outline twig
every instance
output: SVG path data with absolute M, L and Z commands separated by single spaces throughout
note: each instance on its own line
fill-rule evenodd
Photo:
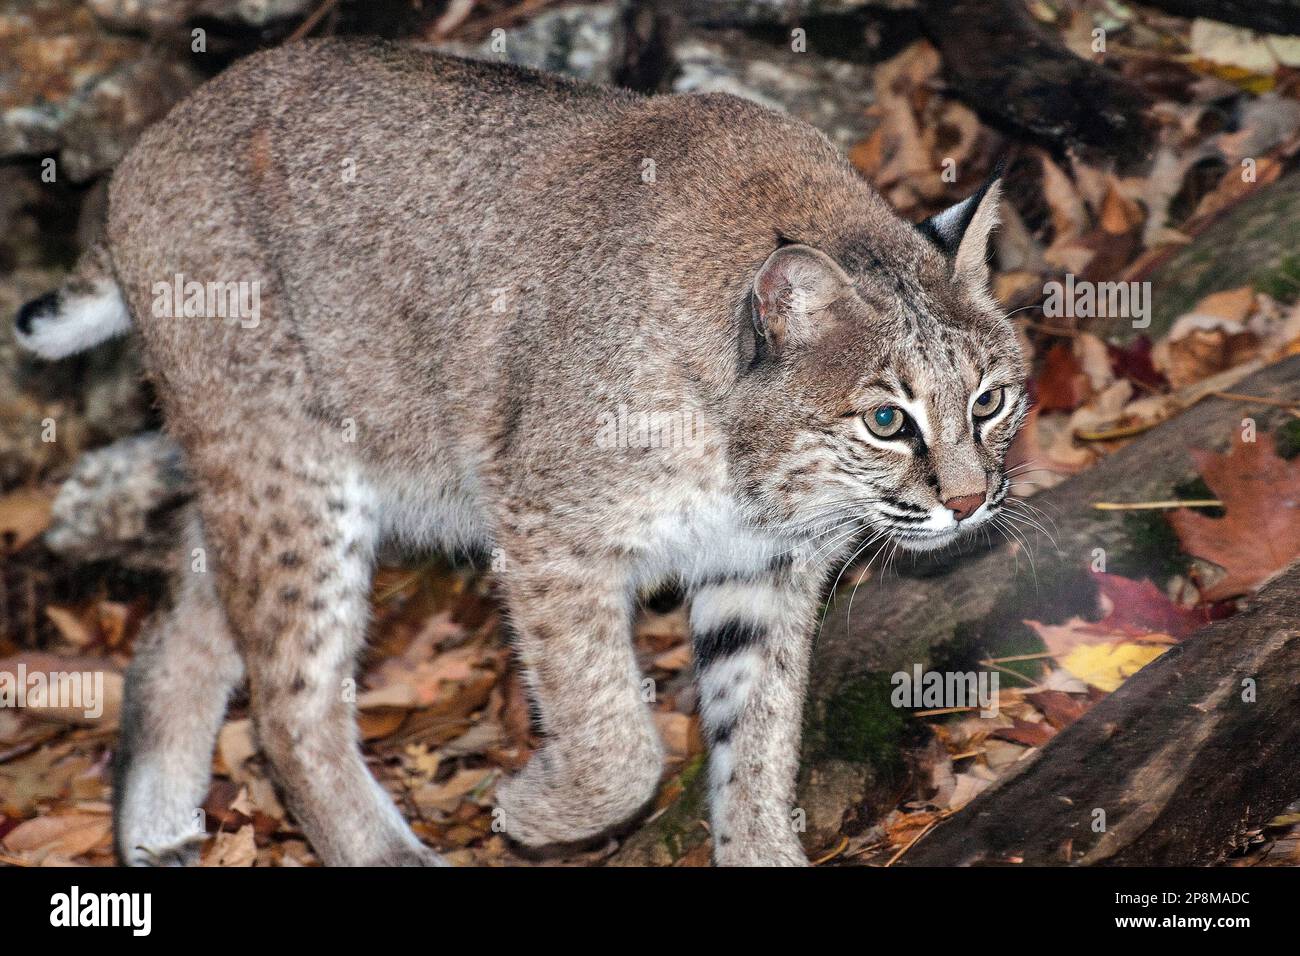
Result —
M 523 17 L 530 15 L 548 6 L 554 0 L 522 0 L 524 1 L 499 13 L 467 25 L 467 31 L 479 36 L 489 33 L 492 29 L 509 25 Z
M 1073 437 L 1081 441 L 1103 441 L 1131 437 L 1145 432 L 1162 423 L 1161 421 L 1151 421 L 1099 431 L 1075 431 Z
M 849 841 L 849 837 L 842 837 L 838 845 L 828 852 L 810 863 L 813 866 L 818 866 L 840 855 L 847 848 Z
M 1224 507 L 1224 502 L 1214 499 L 1197 499 L 1195 500 L 1171 500 L 1127 503 L 1119 502 L 1095 502 L 1092 507 L 1096 510 L 1107 511 L 1152 510 L 1163 510 L 1181 508 L 1195 508 Z
M 1009 668 L 985 660 L 980 662 L 983 665 L 992 667 L 996 670 L 1017 678 L 1024 681 L 1031 687 L 1037 689 L 1041 689 L 1041 685 L 1036 681 L 1029 677 Z
M 944 810 L 923 829 L 915 837 L 902 847 L 886 862 L 885 867 L 890 867 L 909 850 L 924 836 L 928 833 L 940 822 L 953 814 L 954 810 Z
M 1052 658 L 1057 655 L 1052 652 L 1040 652 L 1038 653 L 1017 655 L 995 658 L 991 658 L 980 661 L 983 664 L 992 664 L 1014 662 Z
M 1300 402 L 1276 399 L 1259 396 L 1254 396 L 1224 391 L 1215 391 L 1210 394 L 1214 397 L 1234 401 L 1260 404 L 1294 411 L 1300 408 Z
M 1081 330 L 1071 329 L 1034 322 L 1028 321 L 1023 323 L 1026 329 L 1030 329 L 1048 334 L 1072 338 L 1077 337 L 1083 334 Z
M 325 16 L 337 6 L 339 0 L 324 0 L 318 8 L 311 14 L 296 28 L 290 34 L 284 42 L 291 43 L 302 39 L 309 35 Z

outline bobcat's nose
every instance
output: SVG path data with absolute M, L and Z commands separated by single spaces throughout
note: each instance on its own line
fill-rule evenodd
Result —
M 976 493 L 951 498 L 944 502 L 944 506 L 952 512 L 955 520 L 959 522 L 967 518 L 977 510 L 985 502 L 985 492 Z

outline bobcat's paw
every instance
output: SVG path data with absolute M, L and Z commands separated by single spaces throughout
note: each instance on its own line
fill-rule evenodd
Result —
M 141 844 L 131 845 L 123 845 L 119 852 L 121 865 L 132 867 L 179 867 L 194 866 L 199 863 L 201 847 L 207 834 L 193 834 L 173 843 L 148 845 Z
M 806 853 L 798 840 L 792 836 L 776 840 L 736 840 L 722 837 L 714 842 L 714 861 L 719 866 L 784 867 L 805 867 L 809 865 Z
M 361 865 L 367 866 L 390 867 L 444 867 L 450 865 L 437 853 L 424 845 L 412 846 L 407 845 L 394 848 Z
M 521 844 L 532 847 L 581 842 L 595 837 L 635 816 L 655 796 L 662 770 L 662 755 L 656 740 L 655 745 L 642 748 L 634 754 L 624 754 L 616 761 L 602 761 L 602 766 L 585 765 L 572 759 L 557 760 L 544 750 L 536 754 L 524 770 L 498 788 L 497 801 L 506 833 Z

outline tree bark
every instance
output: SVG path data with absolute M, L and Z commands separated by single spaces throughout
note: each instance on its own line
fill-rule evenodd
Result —
M 1142 0 L 1143 4 L 1157 8 L 1176 15 L 1189 18 L 1202 17 L 1252 29 L 1263 32 L 1283 35 L 1300 33 L 1300 0 Z
M 1178 317 L 1193 310 L 1197 302 L 1209 294 L 1249 284 L 1282 300 L 1294 297 L 1300 264 L 1294 251 L 1300 246 L 1300 172 L 1292 172 L 1263 187 L 1216 217 L 1185 247 L 1154 251 L 1158 259 L 1119 278 L 1123 281 L 1149 281 L 1150 326 L 1137 330 L 1130 317 L 1099 317 L 1086 321 L 1087 330 L 1109 340 L 1126 341 L 1141 333 L 1155 340 L 1166 334 Z
M 1093 149 L 1127 164 L 1146 156 L 1152 143 L 1152 128 L 1144 112 L 1151 103 L 1142 91 L 1115 72 L 1078 57 L 1037 23 L 1018 0 L 925 0 L 919 5 L 923 28 L 940 52 L 946 77 L 962 100 L 995 124 L 1024 134 L 1058 152 L 1067 147 Z
M 1298 562 L 1260 592 L 1247 610 L 1197 632 L 1146 667 L 989 790 L 924 838 L 902 861 L 910 865 L 1028 864 L 1205 865 L 1220 861 L 1253 828 L 1260 827 L 1300 795 L 1300 566 Z

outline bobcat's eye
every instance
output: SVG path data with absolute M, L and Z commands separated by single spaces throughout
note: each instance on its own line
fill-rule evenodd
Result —
M 869 430 L 878 437 L 885 438 L 895 437 L 903 428 L 907 420 L 906 414 L 900 409 L 894 406 L 883 406 L 865 416 L 865 422 Z
M 999 410 L 1002 404 L 1004 395 L 1004 389 L 1000 387 L 993 389 L 987 390 L 977 396 L 974 402 L 972 411 L 974 418 L 985 418 L 991 416 Z

